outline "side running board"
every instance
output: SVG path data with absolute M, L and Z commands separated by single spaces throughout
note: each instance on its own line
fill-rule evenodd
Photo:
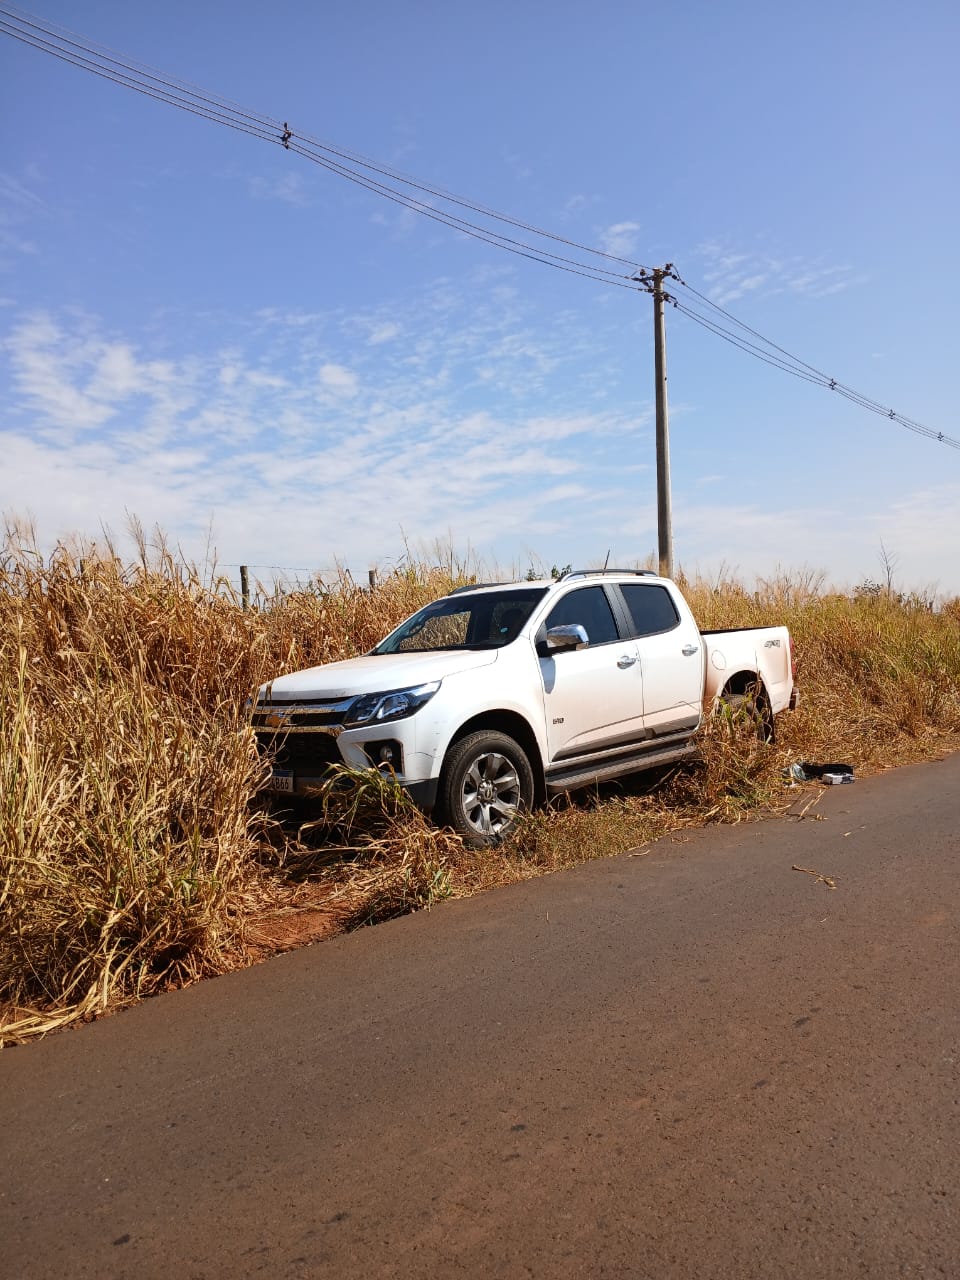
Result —
M 574 768 L 553 770 L 547 775 L 545 782 L 548 795 L 554 795 L 624 775 L 640 772 L 679 760 L 692 758 L 698 755 L 697 745 L 689 741 L 683 745 L 667 747 L 657 751 L 646 751 L 633 756 L 604 764 L 596 763 L 589 765 L 579 764 Z

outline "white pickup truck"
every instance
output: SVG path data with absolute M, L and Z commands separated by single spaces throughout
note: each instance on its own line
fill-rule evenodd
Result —
M 694 755 L 693 734 L 721 700 L 754 716 L 761 732 L 772 737 L 774 716 L 796 702 L 790 637 L 785 626 L 701 633 L 676 584 L 645 571 L 604 570 L 567 572 L 558 580 L 465 586 L 423 607 L 366 655 L 278 677 L 260 689 L 251 714 L 258 741 L 271 760 L 273 790 L 304 795 L 319 786 L 330 763 L 391 771 L 420 807 L 448 823 L 473 846 L 495 843 L 514 824 L 518 811 L 559 793 Z

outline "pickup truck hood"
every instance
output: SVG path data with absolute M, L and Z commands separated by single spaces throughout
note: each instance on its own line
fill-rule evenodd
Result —
M 414 687 L 464 671 L 472 670 L 492 664 L 497 658 L 497 649 L 475 651 L 465 650 L 403 653 L 365 656 L 317 666 L 279 677 L 260 687 L 258 697 L 278 702 L 343 698 L 362 694 Z

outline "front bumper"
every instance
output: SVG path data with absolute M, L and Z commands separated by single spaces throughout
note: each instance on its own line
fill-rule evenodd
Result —
M 393 722 L 383 726 L 348 729 L 337 726 L 297 728 L 295 723 L 276 730 L 267 729 L 255 723 L 259 751 L 272 765 L 272 785 L 268 788 L 275 794 L 307 798 L 328 784 L 330 768 L 340 766 L 362 770 L 379 768 L 390 771 L 419 807 L 429 814 L 435 803 L 438 779 L 432 776 L 433 758 L 416 752 L 409 721 Z
M 414 782 L 405 782 L 401 783 L 417 807 L 426 814 L 430 815 L 436 807 L 439 779 L 435 778 Z
M 318 794 L 328 781 L 328 775 L 322 774 L 301 773 L 275 768 L 273 772 L 274 785 L 268 788 L 271 794 L 281 797 L 287 795 L 294 798 L 307 799 Z M 409 781 L 397 776 L 397 781 L 410 797 L 417 808 L 428 815 L 432 813 L 436 805 L 439 781 L 435 778 L 416 781 Z M 368 763 L 365 767 L 373 771 L 375 767 Z

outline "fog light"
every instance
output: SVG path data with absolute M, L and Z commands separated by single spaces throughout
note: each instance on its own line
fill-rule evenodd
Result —
M 380 739 L 365 743 L 364 750 L 371 765 L 383 772 L 402 773 L 403 767 L 403 750 L 400 742 L 394 739 L 386 740 Z

